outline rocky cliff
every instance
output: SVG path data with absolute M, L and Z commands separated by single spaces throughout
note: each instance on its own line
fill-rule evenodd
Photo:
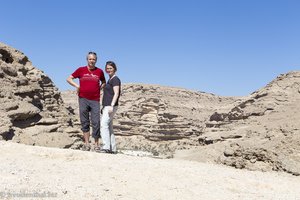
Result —
M 225 112 L 216 112 L 210 116 L 206 123 L 206 129 L 198 139 L 201 146 L 184 152 L 177 152 L 177 157 L 180 158 L 221 163 L 238 168 L 244 168 L 256 170 L 268 170 L 283 171 L 297 175 L 300 175 L 300 125 L 299 121 L 300 117 L 300 72 L 296 71 L 285 74 L 279 76 L 265 87 L 251 94 L 242 101 Z
M 185 89 L 155 85 L 137 84 L 123 84 L 119 108 L 114 121 L 114 129 L 117 136 L 118 148 L 122 150 L 137 150 L 151 153 L 152 155 L 167 158 L 184 159 L 223 164 L 239 168 L 267 171 L 271 170 L 287 172 L 296 175 L 300 175 L 300 103 L 300 72 L 296 71 L 280 75 L 265 87 L 245 97 L 223 97 L 203 92 L 191 91 Z M 22 52 L 0 43 L 0 127 L 0 139 L 13 141 L 32 145 L 49 146 L 67 148 L 79 148 L 82 142 L 78 112 L 77 96 L 74 91 L 66 91 L 61 94 L 47 75 L 33 66 L 29 60 Z
M 0 112 L 0 138 L 33 145 L 60 147 L 70 147 L 74 145 L 79 136 L 75 136 L 69 128 L 72 123 L 69 112 L 64 105 L 60 93 L 51 80 L 46 74 L 34 67 L 27 57 L 21 52 L 0 42 L 0 105 L 1 103 Z
M 134 84 L 127 84 L 123 85 L 120 107 L 115 118 L 114 125 L 119 148 L 124 149 L 130 149 L 147 151 L 162 157 L 193 160 L 204 162 L 220 163 L 238 168 L 245 168 L 250 170 L 275 171 L 284 171 L 296 175 L 300 175 L 300 126 L 299 121 L 300 111 L 300 72 L 294 72 L 282 74 L 265 87 L 245 97 L 222 97 L 212 94 L 156 85 Z M 76 99 L 75 92 L 66 91 L 63 96 L 68 96 L 67 101 L 72 108 L 78 104 L 70 99 Z
M 220 112 L 228 110 L 231 106 L 238 105 L 242 100 L 241 98 L 231 97 L 222 97 L 212 94 L 202 92 L 190 91 L 185 89 L 161 86 L 157 85 L 137 84 L 124 84 L 122 87 L 122 95 L 120 99 L 120 105 L 114 121 L 114 129 L 117 136 L 118 147 L 121 149 L 137 150 L 150 152 L 157 156 L 166 157 L 172 157 L 175 150 L 187 148 L 191 146 L 199 146 L 198 138 L 202 135 L 206 127 L 206 122 L 214 112 Z M 75 91 L 66 91 L 61 93 L 65 102 L 68 107 L 73 108 L 73 113 L 76 113 L 77 122 L 79 121 L 78 116 L 78 105 Z

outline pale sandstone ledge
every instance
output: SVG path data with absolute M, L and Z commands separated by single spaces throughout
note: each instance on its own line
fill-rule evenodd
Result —
M 0 182 L 1 186 L 0 195 L 26 194 L 35 193 L 41 195 L 45 194 L 52 195 L 54 199 L 63 199 L 67 200 L 80 199 L 118 199 L 122 200 L 143 199 L 148 200 L 201 199 L 216 199 L 220 200 L 237 199 L 261 199 L 265 200 L 284 199 L 300 199 L 300 178 L 284 173 L 264 172 L 241 170 L 223 166 L 190 161 L 158 159 L 143 157 L 126 156 L 121 154 L 113 155 L 67 149 L 31 146 L 9 142 L 0 141 Z M 1 199 L 9 199 L 2 196 Z M 32 197 L 26 199 L 37 199 Z

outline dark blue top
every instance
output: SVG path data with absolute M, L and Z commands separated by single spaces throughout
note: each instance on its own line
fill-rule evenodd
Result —
M 112 77 L 114 78 L 108 80 L 107 83 L 104 88 L 103 93 L 104 91 L 103 96 L 102 105 L 105 106 L 111 106 L 111 103 L 113 99 L 114 93 L 113 87 L 116 86 L 120 86 L 119 89 L 119 95 L 116 102 L 114 106 L 118 106 L 118 103 L 121 92 L 121 83 L 120 79 L 116 76 Z

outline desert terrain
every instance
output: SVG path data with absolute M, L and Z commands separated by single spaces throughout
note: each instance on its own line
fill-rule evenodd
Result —
M 0 42 L 0 156 L 0 182 L 2 186 L 0 193 L 0 199 L 35 199 L 39 198 L 68 199 L 237 199 L 300 199 L 300 122 L 300 71 L 294 71 L 279 75 L 267 85 L 246 96 L 240 97 L 225 97 L 200 91 L 193 91 L 181 88 L 139 83 L 126 83 L 122 85 L 122 95 L 120 99 L 120 106 L 115 118 L 114 127 L 117 138 L 118 154 L 115 155 L 81 151 L 82 137 L 78 115 L 77 97 L 75 91 L 60 91 L 46 74 L 33 65 L 27 56 L 18 50 Z
M 79 199 L 91 199 L 95 200 L 114 199 L 126 200 L 139 199 L 154 199 L 158 200 L 173 199 L 225 199 L 261 199 L 265 200 L 284 199 L 300 199 L 300 182 L 299 177 L 284 173 L 241 170 L 226 166 L 189 161 L 170 159 L 158 159 L 147 157 L 130 156 L 121 154 L 103 154 L 92 152 L 86 152 L 78 150 L 32 146 L 0 141 L 0 182 L 1 186 L 0 195 L 1 199 L 64 199 L 68 200 Z

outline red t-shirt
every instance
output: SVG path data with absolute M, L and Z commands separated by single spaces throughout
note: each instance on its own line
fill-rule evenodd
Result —
M 80 90 L 78 96 L 86 99 L 99 101 L 100 99 L 100 87 L 101 83 L 105 83 L 105 77 L 103 71 L 99 68 L 95 67 L 91 72 L 86 65 L 82 67 L 80 67 L 71 75 L 75 78 L 79 78 Z

